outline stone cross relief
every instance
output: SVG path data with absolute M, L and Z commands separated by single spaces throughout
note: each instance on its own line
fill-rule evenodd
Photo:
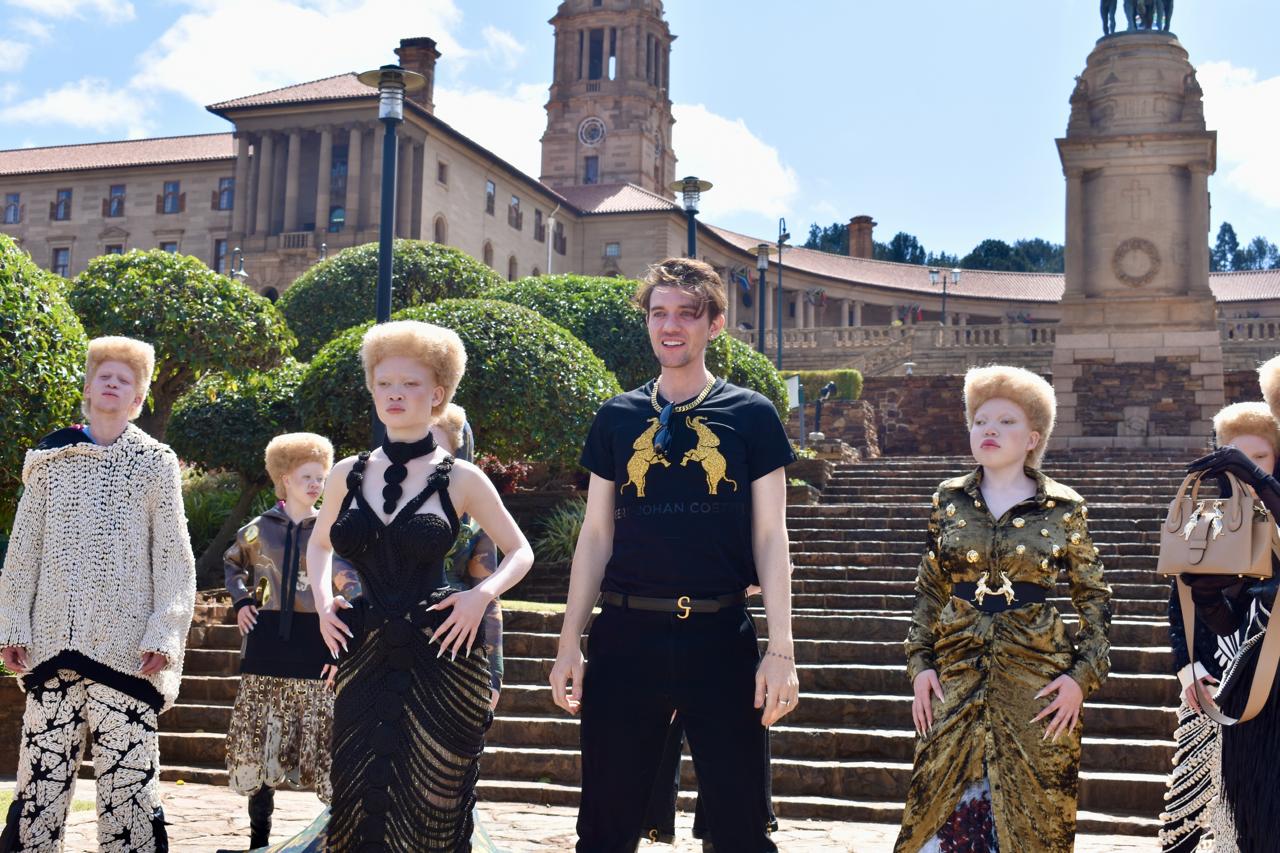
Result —
M 1151 193 L 1149 189 L 1142 186 L 1139 180 L 1135 178 L 1130 183 L 1129 187 L 1121 192 L 1129 200 L 1131 211 L 1131 221 L 1142 221 L 1145 217 L 1146 206 L 1149 201 Z

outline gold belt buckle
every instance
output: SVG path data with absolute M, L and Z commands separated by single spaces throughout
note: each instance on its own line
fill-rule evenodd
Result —
M 686 595 L 678 598 L 676 602 L 678 608 L 682 609 L 683 612 L 677 614 L 677 618 L 684 620 L 688 618 L 692 610 L 690 603 L 690 597 Z
M 985 595 L 991 594 L 1005 597 L 1008 605 L 1012 605 L 1016 597 L 1012 583 L 1005 572 L 1001 571 L 1000 576 L 1003 584 L 998 588 L 994 590 L 987 585 L 989 574 L 984 572 L 980 577 L 976 585 L 974 599 L 981 608 Z

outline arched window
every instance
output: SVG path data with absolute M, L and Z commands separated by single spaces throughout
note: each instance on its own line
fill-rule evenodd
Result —
M 328 230 L 329 233 L 337 233 L 343 230 L 345 223 L 345 206 L 338 205 L 331 208 L 329 213 Z
M 447 222 L 444 216 L 438 215 L 435 219 L 433 225 L 433 238 L 436 243 L 443 244 L 447 242 Z
M 263 296 L 273 303 L 277 301 L 280 295 L 278 291 L 275 287 L 268 286 L 261 291 L 261 295 Z
M 517 258 L 513 255 L 509 257 L 507 277 L 509 281 L 514 281 L 517 277 L 518 274 L 517 269 Z
M 485 241 L 483 248 L 483 263 L 493 268 L 494 256 L 494 250 L 491 242 Z

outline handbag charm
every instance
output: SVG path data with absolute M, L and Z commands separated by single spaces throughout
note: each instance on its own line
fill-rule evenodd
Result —
M 982 573 L 977 583 L 974 598 L 980 607 L 983 603 L 985 596 L 989 594 L 1005 597 L 1008 605 L 1012 605 L 1015 598 L 1015 592 L 1011 581 L 1005 572 L 1001 571 L 1000 575 L 1003 583 L 999 588 L 993 590 L 987 585 L 988 573 Z

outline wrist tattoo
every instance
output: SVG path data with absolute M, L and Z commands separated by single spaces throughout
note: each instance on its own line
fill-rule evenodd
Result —
M 778 657 L 789 662 L 794 663 L 794 657 L 786 655 L 773 651 L 766 651 L 766 656 L 773 656 Z

